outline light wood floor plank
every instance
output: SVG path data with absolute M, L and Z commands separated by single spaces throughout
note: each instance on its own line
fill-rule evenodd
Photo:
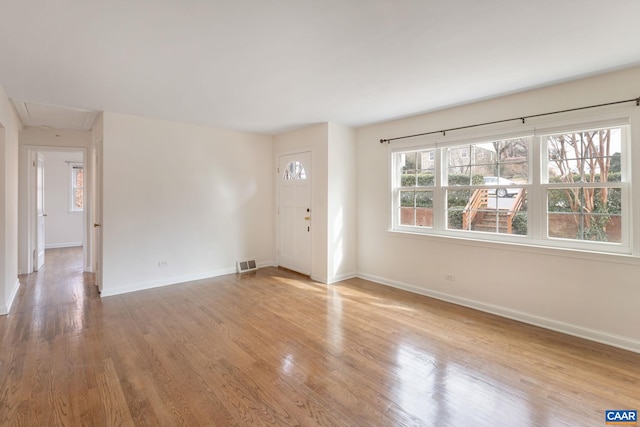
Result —
M 357 279 L 326 286 L 289 271 L 269 267 L 241 276 L 233 275 L 100 299 L 90 275 L 82 272 L 82 251 L 78 248 L 47 250 L 45 267 L 38 273 L 21 277 L 21 285 L 11 314 L 0 318 L 0 426 L 103 426 L 120 425 L 151 426 L 293 426 L 603 426 L 605 409 L 640 409 L 640 355 Z

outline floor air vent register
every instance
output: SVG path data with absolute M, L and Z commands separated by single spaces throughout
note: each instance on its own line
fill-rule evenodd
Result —
M 255 260 L 249 260 L 245 261 L 237 261 L 237 272 L 239 273 L 243 273 L 258 270 L 257 265 Z

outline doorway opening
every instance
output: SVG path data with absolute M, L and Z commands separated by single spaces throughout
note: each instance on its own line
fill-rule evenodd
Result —
M 87 170 L 87 149 L 81 148 L 44 147 L 23 146 L 20 177 L 21 183 L 21 216 L 23 222 L 20 226 L 20 273 L 26 274 L 38 271 L 45 263 L 46 250 L 66 248 L 79 248 L 82 252 L 82 271 L 92 272 L 91 239 L 89 224 L 90 215 L 89 211 L 90 189 Z

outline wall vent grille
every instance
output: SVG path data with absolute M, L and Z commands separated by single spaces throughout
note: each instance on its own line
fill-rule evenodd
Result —
M 239 273 L 243 273 L 257 270 L 258 268 L 255 260 L 249 260 L 245 261 L 237 261 L 237 272 Z

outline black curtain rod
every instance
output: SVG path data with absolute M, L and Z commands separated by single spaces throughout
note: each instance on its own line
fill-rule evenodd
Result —
M 519 120 L 524 124 L 527 119 L 552 115 L 569 112 L 577 111 L 594 108 L 614 105 L 632 102 L 636 102 L 636 106 L 640 106 L 640 97 L 636 98 L 613 102 L 582 107 L 556 111 L 545 113 L 512 118 L 476 124 L 441 130 L 392 138 L 384 139 L 380 139 L 381 144 L 385 142 L 389 143 L 392 141 L 441 133 L 444 136 L 447 132 L 478 127 L 483 126 L 502 123 Z

